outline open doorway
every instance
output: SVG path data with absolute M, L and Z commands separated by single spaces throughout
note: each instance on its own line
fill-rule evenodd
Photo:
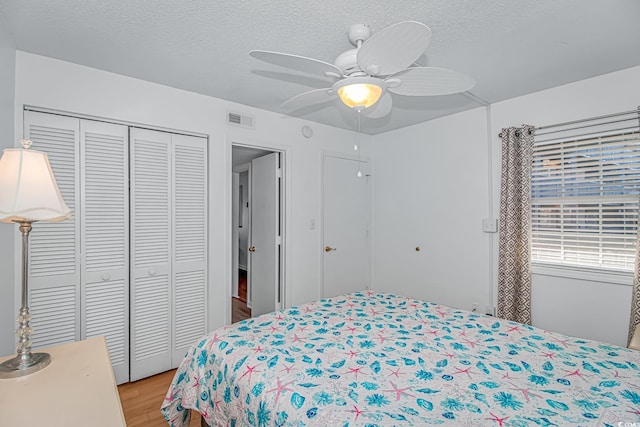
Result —
M 283 201 L 283 159 L 284 153 L 251 147 L 232 145 L 232 157 L 233 171 L 232 188 L 233 192 L 232 227 L 233 249 L 231 319 L 233 323 L 278 309 L 282 306 L 283 270 Z

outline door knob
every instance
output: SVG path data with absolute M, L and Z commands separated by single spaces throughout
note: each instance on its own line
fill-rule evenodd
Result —
M 325 246 L 325 249 L 324 247 L 325 252 L 335 251 L 336 249 L 337 248 L 333 248 L 329 246 Z
M 250 251 L 248 252 L 255 252 L 256 249 L 255 246 L 251 246 L 248 250 Z

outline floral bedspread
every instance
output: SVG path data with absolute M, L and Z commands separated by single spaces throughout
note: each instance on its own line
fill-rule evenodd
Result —
M 187 425 L 190 409 L 198 410 L 210 426 L 419 426 L 432 425 L 481 426 L 640 425 L 640 352 L 602 343 L 560 335 L 529 326 L 390 294 L 368 291 L 318 301 L 268 314 L 216 330 L 193 345 L 176 373 L 161 409 L 166 420 L 173 426 Z

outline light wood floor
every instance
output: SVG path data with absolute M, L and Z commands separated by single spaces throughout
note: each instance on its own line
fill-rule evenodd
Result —
M 232 323 L 234 323 L 247 319 L 251 317 L 251 309 L 248 308 L 246 304 L 247 298 L 247 271 L 245 270 L 239 269 L 238 274 L 238 297 L 232 297 Z
M 251 309 L 248 308 L 245 302 L 244 302 L 238 298 L 232 297 L 232 324 L 246 319 L 251 318 Z
M 170 384 L 175 374 L 175 369 L 167 372 L 137 381 L 132 383 L 128 383 L 118 386 L 119 393 L 126 422 L 128 427 L 164 427 L 168 426 L 161 413 L 160 408 L 168 390 Z M 251 317 L 251 310 L 247 307 L 245 302 L 238 298 L 232 298 L 232 323 Z M 193 410 L 189 427 L 200 427 L 200 416 Z M 241 290 L 246 301 L 246 279 Z
M 175 369 L 167 372 L 160 374 L 131 383 L 121 384 L 118 388 L 119 393 L 125 418 L 128 427 L 164 427 L 168 426 L 161 413 L 160 408 L 168 390 L 170 384 L 175 374 Z M 200 427 L 200 416 L 193 410 L 189 427 Z

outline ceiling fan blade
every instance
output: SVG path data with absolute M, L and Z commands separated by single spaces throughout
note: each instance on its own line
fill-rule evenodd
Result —
M 395 73 L 408 67 L 416 61 L 425 51 L 431 39 L 431 30 L 424 24 L 413 21 L 407 21 L 392 25 L 374 34 L 364 42 L 358 51 L 357 60 L 359 67 L 370 75 L 387 75 Z
M 434 67 L 413 67 L 399 72 L 392 75 L 387 79 L 395 81 L 399 79 L 400 83 L 392 87 L 388 87 L 389 91 L 395 94 L 410 96 L 432 96 L 453 94 L 468 91 L 475 85 L 475 80 L 471 77 L 453 70 Z
M 322 89 L 317 89 L 302 93 L 291 98 L 281 104 L 281 108 L 289 110 L 298 110 L 298 109 L 326 102 L 331 101 L 335 94 L 330 92 L 331 88 L 326 88 Z
M 372 106 L 364 109 L 362 112 L 363 115 L 369 118 L 375 119 L 387 116 L 391 112 L 392 104 L 392 98 L 389 92 L 385 92 L 376 103 Z
M 337 67 L 332 64 L 306 57 L 290 54 L 260 50 L 252 50 L 248 54 L 257 59 L 273 64 L 287 68 L 307 73 L 325 76 L 327 77 L 338 78 L 342 76 L 342 71 Z

